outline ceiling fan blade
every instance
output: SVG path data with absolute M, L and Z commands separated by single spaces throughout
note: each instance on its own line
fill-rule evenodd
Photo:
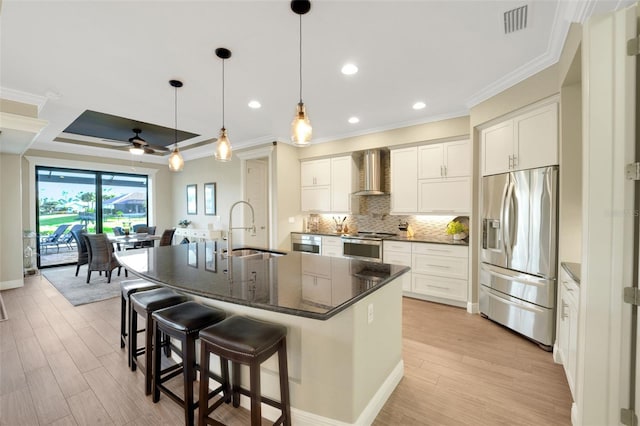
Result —
M 170 148 L 159 145 L 146 144 L 145 146 L 157 151 L 161 151 L 166 152 L 170 150 L 168 149 Z
M 155 154 L 155 150 L 150 148 L 146 146 L 143 147 L 145 153 L 148 154 Z

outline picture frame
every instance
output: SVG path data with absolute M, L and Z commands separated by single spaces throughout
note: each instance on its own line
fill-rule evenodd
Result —
M 216 255 L 217 247 L 217 241 L 205 241 L 205 265 L 204 269 L 211 272 L 217 272 L 217 259 Z
M 190 184 L 186 186 L 187 206 L 187 215 L 197 215 L 197 184 Z
M 187 265 L 195 268 L 198 268 L 198 244 L 189 244 L 189 246 L 187 252 Z
M 216 215 L 216 183 L 204 183 L 204 210 L 205 208 L 204 215 Z

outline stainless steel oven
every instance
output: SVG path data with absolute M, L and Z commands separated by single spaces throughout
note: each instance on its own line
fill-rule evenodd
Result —
M 343 256 L 345 257 L 359 259 L 374 262 L 382 263 L 382 242 L 385 237 L 395 236 L 395 234 L 368 232 L 362 232 L 355 236 L 342 237 L 343 247 Z
M 315 235 L 292 233 L 291 235 L 292 247 L 292 251 L 304 252 L 314 254 L 321 254 L 321 243 L 322 239 L 320 235 Z

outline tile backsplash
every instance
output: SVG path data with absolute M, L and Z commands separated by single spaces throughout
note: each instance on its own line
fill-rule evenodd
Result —
M 384 232 L 401 234 L 398 225 L 403 222 L 407 222 L 411 227 L 416 235 L 431 236 L 444 236 L 447 224 L 456 216 L 406 215 L 390 215 L 390 195 L 380 196 L 360 196 L 360 214 L 346 215 L 345 223 L 348 234 L 360 231 Z M 334 233 L 336 229 L 336 219 L 340 224 L 345 215 L 319 215 L 319 232 L 326 233 Z

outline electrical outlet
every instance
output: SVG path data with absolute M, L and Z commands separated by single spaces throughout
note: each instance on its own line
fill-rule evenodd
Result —
M 369 304 L 368 307 L 368 324 L 370 324 L 373 322 L 374 318 L 374 306 L 373 304 Z

